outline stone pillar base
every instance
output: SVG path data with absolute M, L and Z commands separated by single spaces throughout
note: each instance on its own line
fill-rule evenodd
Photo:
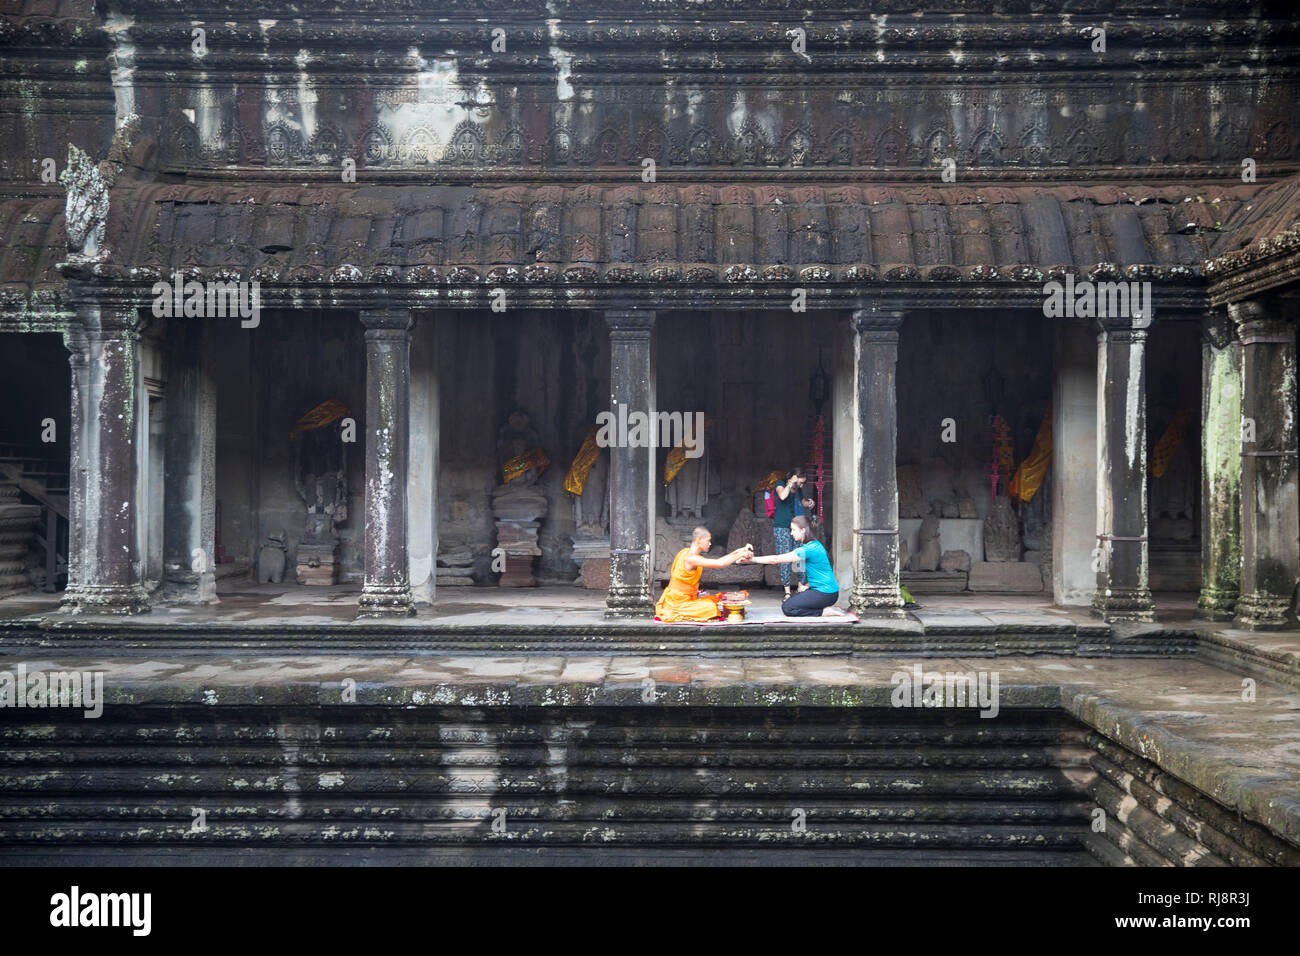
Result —
M 498 582 L 499 587 L 506 588 L 537 587 L 537 582 L 533 573 L 533 564 L 535 555 L 527 553 L 515 553 L 505 552 L 504 557 L 505 567 Z
M 654 613 L 654 604 L 650 596 L 648 588 L 635 586 L 629 587 L 611 585 L 607 597 L 605 615 L 606 619 L 652 618 Z
M 150 612 L 149 597 L 141 585 L 124 585 L 119 586 L 85 586 L 74 592 L 65 592 L 61 607 L 62 612 L 74 614 L 132 615 Z
M 1201 590 L 1194 616 L 1198 619 L 1213 621 L 1225 621 L 1232 620 L 1235 615 L 1235 609 L 1239 599 L 1239 591 L 1235 589 L 1221 589 L 1209 587 Z
M 399 618 L 415 616 L 416 610 L 409 585 L 398 587 L 366 587 L 358 601 L 358 618 Z
M 1295 628 L 1297 624 L 1291 598 L 1283 598 L 1268 594 L 1256 592 L 1242 595 L 1236 605 L 1236 614 L 1233 620 L 1236 627 L 1254 631 L 1278 630 Z
M 873 619 L 906 619 L 906 613 L 903 609 L 902 597 L 898 587 L 859 585 L 854 587 L 849 604 L 849 610 L 860 617 L 869 617 Z
M 156 599 L 168 604 L 189 605 L 204 605 L 220 603 L 216 590 L 216 577 L 214 571 L 200 572 L 189 572 L 176 569 L 168 569 L 159 591 L 154 595 Z
M 1106 622 L 1132 622 L 1155 623 L 1154 600 L 1149 589 L 1133 589 L 1099 588 L 1093 601 L 1091 609 L 1093 615 L 1101 618 Z

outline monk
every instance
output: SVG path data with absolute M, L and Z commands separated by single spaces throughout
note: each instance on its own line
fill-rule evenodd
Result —
M 707 528 L 695 527 L 690 547 L 682 549 L 675 557 L 672 564 L 669 583 L 656 606 L 656 619 L 663 622 L 708 621 L 721 616 L 718 602 L 720 595 L 699 596 L 698 587 L 703 568 L 721 568 L 752 558 L 753 552 L 752 545 L 746 545 L 720 558 L 709 558 L 704 556 L 711 546 L 711 535 Z

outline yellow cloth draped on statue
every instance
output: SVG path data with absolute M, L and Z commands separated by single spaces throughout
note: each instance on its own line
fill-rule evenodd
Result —
M 535 469 L 540 473 L 544 471 L 550 462 L 544 451 L 539 447 L 535 447 L 507 461 L 502 468 L 503 484 L 508 484 L 530 470 Z
M 686 451 L 684 445 L 680 444 L 672 449 L 666 457 L 663 476 L 665 486 L 670 485 L 687 461 Z M 711 419 L 706 416 L 704 420 L 704 432 L 708 430 L 711 425 Z M 697 442 L 702 441 L 704 436 L 698 436 Z
M 708 621 L 719 617 L 718 595 L 702 598 L 698 597 L 698 584 L 703 570 L 700 566 L 689 570 L 684 562 L 690 548 L 683 548 L 676 556 L 672 564 L 669 583 L 655 608 L 655 619 L 669 623 L 687 621 Z
M 1153 450 L 1149 470 L 1152 476 L 1159 478 L 1165 473 L 1185 439 L 1186 428 L 1194 413 L 1189 409 L 1183 409 L 1175 415 Z
M 321 403 L 305 414 L 293 427 L 290 433 L 291 437 L 298 432 L 312 430 L 322 427 L 350 414 L 350 410 L 340 402 L 330 399 Z
M 1009 488 L 1010 496 L 1027 503 L 1032 500 L 1040 486 L 1051 463 L 1053 438 L 1052 425 L 1052 408 L 1050 401 L 1046 409 L 1029 456 L 1021 463 L 1012 480 Z
M 597 442 L 598 429 L 592 425 L 586 436 L 564 479 L 564 490 L 576 496 L 582 495 L 586 479 L 600 452 L 600 448 Z

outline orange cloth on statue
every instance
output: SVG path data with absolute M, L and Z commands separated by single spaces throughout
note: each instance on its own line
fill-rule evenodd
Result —
M 669 582 L 655 609 L 656 620 L 670 623 L 684 621 L 707 621 L 719 617 L 718 595 L 702 598 L 698 597 L 698 584 L 703 570 L 700 566 L 689 570 L 685 563 L 685 557 L 689 552 L 690 548 L 684 548 L 675 556 L 671 569 Z

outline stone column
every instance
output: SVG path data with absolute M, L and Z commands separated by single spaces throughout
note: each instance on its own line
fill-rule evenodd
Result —
M 1097 584 L 1091 610 L 1106 621 L 1154 621 L 1154 605 L 1149 587 L 1148 540 L 1145 340 L 1153 315 L 1137 318 L 1099 319 L 1097 386 Z
M 1095 504 L 1097 500 L 1097 351 L 1092 323 L 1061 321 L 1055 343 L 1055 383 L 1053 401 L 1052 495 L 1053 603 L 1063 606 L 1089 606 L 1095 597 L 1096 579 L 1093 550 L 1098 544 Z
M 647 447 L 626 448 L 616 443 L 610 449 L 610 581 L 605 614 L 606 618 L 649 617 L 654 613 L 651 591 L 651 565 L 652 515 L 647 491 L 652 480 L 654 449 Z M 611 409 L 617 414 L 617 405 L 648 414 L 651 408 L 651 339 L 655 314 L 650 311 L 615 310 L 604 312 L 611 339 Z
M 1195 616 L 1211 620 L 1231 620 L 1239 596 L 1241 567 L 1241 348 L 1234 325 L 1222 310 L 1213 310 L 1202 319 L 1201 571 L 1202 585 Z
M 1228 307 L 1242 345 L 1241 522 L 1241 594 L 1236 606 L 1235 625 L 1252 630 L 1272 630 L 1295 625 L 1296 584 L 1300 576 L 1300 512 L 1297 501 L 1296 338 L 1294 325 L 1280 316 L 1276 304 L 1254 300 Z
M 81 501 L 73 506 L 74 522 L 81 525 L 76 544 L 80 553 L 75 590 L 65 598 L 65 609 L 91 613 L 131 614 L 148 611 L 137 546 L 137 434 L 140 318 L 135 308 L 84 303 L 76 307 L 86 346 L 85 393 L 79 396 L 77 359 L 73 357 L 73 436 L 75 468 L 84 469 L 84 483 L 71 478 L 71 493 Z
M 88 340 L 79 323 L 73 321 L 64 336 L 64 343 L 69 352 L 70 382 L 69 478 L 67 583 L 63 599 L 63 609 L 71 611 L 75 610 L 78 602 L 85 546 L 84 532 L 86 523 L 85 506 L 86 495 L 87 427 L 88 412 L 85 402 L 89 393 Z
M 172 344 L 164 409 L 166 420 L 164 447 L 164 587 L 167 598 L 187 603 L 216 603 L 215 581 L 216 387 L 208 328 L 202 320 L 177 320 L 170 325 Z
M 414 322 L 411 334 L 411 368 L 407 498 L 407 533 L 410 583 L 414 600 L 418 603 L 432 603 L 436 598 L 436 562 L 438 539 L 439 402 L 434 320 L 430 315 Z
M 903 320 L 903 312 L 862 309 L 852 314 L 854 390 L 853 449 L 856 462 L 853 531 L 854 579 L 850 610 L 860 616 L 903 617 L 899 575 L 898 504 L 896 461 L 896 372 L 899 330 Z
M 409 582 L 406 504 L 410 372 L 409 367 L 411 314 L 409 309 L 383 309 L 362 312 L 366 347 L 366 394 L 365 573 L 358 617 L 406 617 L 416 613 Z

